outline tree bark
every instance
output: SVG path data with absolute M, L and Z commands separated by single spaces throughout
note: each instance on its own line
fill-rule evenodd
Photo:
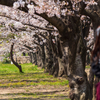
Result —
M 68 48 L 67 41 L 64 45 L 63 43 L 63 47 L 62 49 L 61 42 L 62 41 L 58 41 L 58 46 L 57 44 L 58 48 L 58 57 L 59 67 L 59 71 L 58 76 L 62 77 L 61 76 L 67 77 L 65 76 L 67 76 L 67 72 L 68 58 Z
M 0 0 L 0 4 L 12 7 L 14 2 L 18 1 L 16 0 Z
M 11 60 L 16 67 L 18 68 L 21 73 L 23 73 L 21 65 L 20 65 L 16 62 L 14 61 L 13 56 L 13 51 L 14 43 L 12 43 L 10 52 L 11 58 Z
M 37 65 L 37 53 L 34 53 L 34 64 Z
M 45 71 L 50 73 L 50 71 L 52 68 L 53 62 L 53 58 L 52 51 L 51 47 L 49 43 L 47 43 L 45 47 L 45 58 L 46 56 L 45 62 L 46 66 L 45 67 Z
M 41 47 L 42 50 L 41 57 L 43 65 L 42 68 L 45 68 L 45 54 L 44 43 Z
M 75 47 L 78 47 L 74 45 L 76 45 L 78 43 L 75 44 L 71 43 L 72 46 L 71 46 L 69 46 L 69 71 L 68 69 L 69 73 L 69 79 L 70 93 L 69 93 L 71 100 L 88 100 L 88 94 L 87 94 L 89 90 L 88 89 L 89 87 L 88 86 L 89 84 L 88 83 L 86 74 L 84 68 L 81 56 L 81 54 L 77 53 L 77 48 Z M 73 47 L 74 46 L 74 51 L 73 50 L 72 45 Z M 72 53 L 75 53 L 76 51 L 76 55 Z
M 96 77 L 94 78 L 93 87 L 93 100 L 96 100 L 96 85 L 99 81 L 100 80 Z
M 86 47 L 85 49 L 84 44 L 81 37 L 81 32 L 80 25 L 81 27 L 78 17 L 69 17 L 69 21 L 70 21 L 72 22 L 70 24 L 70 22 L 69 23 L 66 30 L 65 31 L 62 35 L 60 39 L 62 48 L 62 50 L 65 49 L 67 50 L 66 51 L 66 53 L 68 49 L 68 55 L 66 55 L 66 57 L 68 56 L 68 62 L 67 71 L 69 83 L 70 89 L 69 95 L 71 100 L 91 100 L 90 95 L 91 95 L 90 92 L 90 88 L 89 83 L 87 79 L 87 76 L 85 70 L 86 54 Z M 68 48 L 66 49 L 66 48 L 67 46 L 65 45 L 68 45 Z M 63 55 L 61 58 L 63 59 Z M 72 24 L 72 28 L 71 26 Z M 67 34 L 69 35 L 66 35 Z M 64 56 L 64 53 L 63 54 Z

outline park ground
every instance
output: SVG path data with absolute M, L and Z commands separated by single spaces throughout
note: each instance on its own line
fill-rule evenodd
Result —
M 49 73 L 44 73 L 44 70 L 32 64 L 22 64 L 22 68 L 24 73 L 19 73 L 18 69 L 12 64 L 4 64 L 0 63 L 0 100 L 70 100 L 68 96 L 69 88 L 68 82 L 67 78 L 55 78 L 51 75 L 47 74 Z

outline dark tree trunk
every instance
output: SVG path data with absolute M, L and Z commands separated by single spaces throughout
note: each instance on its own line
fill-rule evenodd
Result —
M 14 61 L 13 56 L 13 52 L 14 42 L 11 46 L 10 54 L 11 58 L 11 60 L 16 67 L 18 68 L 21 73 L 23 73 L 21 65 L 20 65 L 16 62 Z
M 84 43 L 81 36 L 81 30 L 79 30 L 81 25 L 79 21 L 78 17 L 69 17 L 69 23 L 67 27 L 60 38 L 61 48 L 62 51 L 65 50 L 67 54 L 68 51 L 68 53 L 65 58 L 67 58 L 68 62 L 67 67 L 67 73 L 69 82 L 70 90 L 69 95 L 71 100 L 91 100 L 90 93 L 90 87 L 87 77 L 85 70 L 86 54 L 86 49 L 84 45 Z M 62 52 L 63 54 L 62 56 L 58 56 L 62 58 L 60 59 L 63 59 L 64 52 Z M 66 62 L 65 65 L 67 62 L 66 60 Z M 71 20 L 71 24 L 70 22 Z
M 42 68 L 45 68 L 45 54 L 44 43 L 41 47 L 42 51 L 41 55 L 42 63 L 43 63 Z
M 66 41 L 63 45 L 63 49 L 59 40 L 58 42 L 58 46 L 57 44 L 58 48 L 58 59 L 59 67 L 59 71 L 58 76 L 62 77 L 61 76 L 67 77 L 65 76 L 67 76 L 67 72 L 68 58 L 68 43 Z
M 12 7 L 14 2 L 18 0 L 0 0 L 0 4 Z
M 89 73 L 88 77 L 87 75 L 89 84 L 88 86 L 90 90 L 89 93 L 89 100 L 92 100 L 93 96 L 93 87 L 94 75 L 91 68 L 90 67 Z
M 30 61 L 32 64 L 33 60 L 33 53 L 31 51 L 29 55 L 30 55 Z
M 45 58 L 46 56 L 45 65 L 46 65 L 45 68 L 45 72 L 49 72 L 50 73 L 51 68 L 52 70 L 53 60 L 52 50 L 48 42 L 45 47 L 45 56 L 46 54 Z
M 51 35 L 51 32 L 49 30 L 49 43 L 50 47 L 49 45 L 50 49 L 50 53 L 52 51 L 51 55 L 52 61 L 51 60 L 52 64 L 52 65 L 50 69 L 49 73 L 55 77 L 57 77 L 58 76 L 59 68 L 58 56 L 57 52 L 58 54 L 57 49 L 57 43 L 56 39 L 54 44 L 52 40 L 53 39 L 55 39 L 55 37 Z
M 49 73 L 55 77 L 58 77 L 59 69 L 59 65 L 58 58 L 57 57 L 53 55 L 53 63 L 52 68 L 51 68 Z
M 36 53 L 37 59 L 37 65 L 40 67 L 42 67 L 43 62 L 42 64 L 41 53 L 41 51 L 37 51 L 37 55 Z
M 89 90 L 87 89 L 89 89 L 88 84 L 89 86 L 87 79 L 87 78 L 83 64 L 81 56 L 81 54 L 77 52 L 77 47 L 79 44 L 77 46 L 77 42 L 79 42 L 78 38 L 77 41 L 71 42 L 69 42 L 69 52 L 68 50 L 69 54 L 69 68 L 68 73 L 69 71 L 69 79 L 70 93 L 69 93 L 71 100 L 88 100 L 88 96 L 87 94 Z M 74 50 L 73 48 L 74 46 Z
M 33 62 L 36 66 L 37 64 L 37 57 L 35 52 L 34 55 L 34 62 Z

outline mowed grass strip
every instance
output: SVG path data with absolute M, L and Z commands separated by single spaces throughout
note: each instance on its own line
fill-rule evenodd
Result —
M 58 97 L 56 98 L 62 97 L 66 97 L 62 94 L 57 95 L 59 94 L 44 94 L 40 93 L 42 94 L 38 93 L 18 93 L 16 94 L 12 94 L 16 96 L 19 95 L 26 98 L 27 97 L 28 98 L 53 98 Z M 19 98 L 15 98 L 17 99 L 8 99 L 11 100 L 19 100 Z M 68 98 L 64 99 L 62 100 L 71 100 Z M 21 97 L 21 100 L 29 100 L 27 99 L 22 99 Z M 10 95 L 9 93 L 8 95 Z M 43 99 L 45 100 L 47 99 Z
M 68 80 L 64 79 L 61 79 L 55 78 L 51 75 L 47 74 L 49 73 L 44 73 L 44 70 L 39 68 L 36 66 L 30 63 L 28 64 L 23 64 L 21 65 L 24 73 L 19 73 L 19 71 L 17 67 L 12 64 L 4 64 L 0 63 L 0 87 L 14 87 L 12 88 L 17 87 L 30 86 L 45 85 L 52 85 L 50 86 L 54 85 L 57 86 L 55 85 L 60 86 L 60 85 L 62 86 L 66 85 L 67 87 L 68 83 Z

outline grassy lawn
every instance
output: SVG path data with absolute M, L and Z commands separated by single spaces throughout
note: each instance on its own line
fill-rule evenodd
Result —
M 0 89 L 3 90 L 4 93 L 1 93 L 0 96 L 2 99 L 0 97 L 0 100 L 4 99 L 7 100 L 71 100 L 69 99 L 68 98 L 68 80 L 64 79 L 55 78 L 51 75 L 47 74 L 49 73 L 44 73 L 44 70 L 30 63 L 31 64 L 22 64 L 22 68 L 24 73 L 19 73 L 19 71 L 17 67 L 12 64 L 4 64 L 0 63 Z

